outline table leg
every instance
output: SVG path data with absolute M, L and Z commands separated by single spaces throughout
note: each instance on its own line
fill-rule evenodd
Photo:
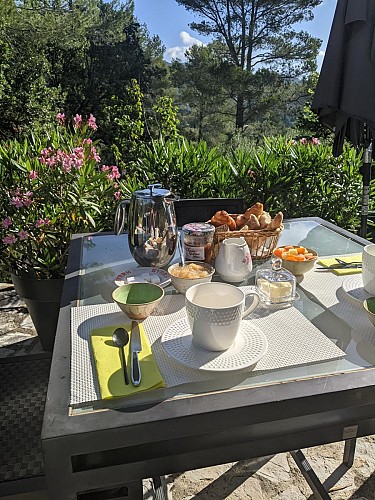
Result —
M 313 492 L 317 499 L 318 500 L 330 500 L 331 497 L 329 495 L 313 469 L 310 464 L 301 450 L 291 451 L 292 456 L 300 470 Z
M 356 444 L 356 438 L 353 438 L 345 440 L 345 445 L 343 459 L 343 464 L 347 466 L 348 469 L 353 465 L 355 452 Z
M 168 499 L 168 495 L 166 490 L 166 486 L 163 482 L 161 478 L 162 477 L 157 476 L 152 478 L 154 488 L 155 500 L 166 500 Z
M 310 464 L 301 450 L 292 451 L 291 454 L 304 477 L 318 500 L 329 500 L 331 498 L 327 492 L 347 471 L 353 465 L 356 445 L 356 438 L 345 439 L 345 444 L 343 457 L 343 461 L 340 465 L 323 484 L 321 482 Z

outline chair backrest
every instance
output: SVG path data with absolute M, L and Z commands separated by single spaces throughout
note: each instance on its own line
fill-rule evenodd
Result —
M 229 213 L 236 214 L 244 212 L 244 200 L 241 198 L 196 198 L 194 199 L 181 199 L 175 202 L 175 208 L 177 224 L 180 227 L 185 224 L 191 222 L 204 222 L 208 220 L 219 210 L 225 210 Z

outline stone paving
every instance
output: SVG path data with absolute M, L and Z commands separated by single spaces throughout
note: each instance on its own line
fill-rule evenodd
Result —
M 277 455 L 185 472 L 166 477 L 170 499 L 177 500 L 220 500 L 224 499 L 235 500 L 313 500 L 314 496 L 289 453 L 283 453 Z M 0 357 L 16 356 L 30 352 L 35 353 L 42 352 L 36 333 L 25 306 L 16 294 L 11 284 L 0 284 Z M 331 500 L 375 500 L 375 435 L 357 439 L 357 445 L 354 464 L 330 489 Z M 343 443 L 332 444 L 303 450 L 321 481 L 329 483 L 329 476 L 341 465 L 343 450 Z M 154 498 L 150 488 L 150 481 L 144 481 L 144 500 Z M 38 496 L 22 496 L 17 499 L 37 499 Z M 41 495 L 40 500 L 47 498 Z

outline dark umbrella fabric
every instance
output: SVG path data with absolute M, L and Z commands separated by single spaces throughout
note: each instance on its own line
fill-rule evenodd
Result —
M 325 55 L 312 104 L 312 109 L 318 116 L 320 122 L 335 133 L 333 152 L 334 156 L 339 156 L 342 152 L 345 137 L 355 146 L 364 147 L 375 136 L 375 0 L 338 0 Z M 365 133 L 365 123 L 367 127 Z

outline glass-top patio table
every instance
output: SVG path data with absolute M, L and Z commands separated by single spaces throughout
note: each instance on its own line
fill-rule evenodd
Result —
M 200 374 L 169 359 L 160 347 L 160 337 L 179 312 L 174 310 L 161 317 L 157 328 L 150 323 L 151 343 L 166 383 L 165 388 L 146 391 L 130 397 L 102 400 L 87 389 L 96 377 L 87 342 L 79 339 L 86 323 L 99 316 L 119 318 L 116 306 L 110 302 L 118 273 L 138 267 L 129 252 L 126 235 L 103 234 L 75 236 L 72 243 L 53 357 L 42 435 L 46 473 L 51 499 L 85 498 L 86 493 L 124 488 L 130 498 L 142 498 L 140 481 L 144 478 L 304 448 L 320 444 L 345 440 L 349 443 L 344 460 L 349 466 L 354 450 L 355 438 L 375 433 L 375 329 L 367 319 L 359 302 L 350 292 L 358 275 L 337 276 L 330 272 L 315 270 L 298 279 L 298 299 L 289 309 L 273 308 L 250 317 L 265 333 L 273 354 L 247 370 Z M 316 250 L 321 257 L 360 253 L 367 241 L 318 218 L 286 220 L 278 245 L 299 244 Z M 176 309 L 183 309 L 183 298 L 169 285 L 165 292 Z M 255 264 L 252 275 L 238 286 L 253 286 L 256 267 L 270 263 Z M 328 498 L 317 483 L 313 484 L 322 498 Z

